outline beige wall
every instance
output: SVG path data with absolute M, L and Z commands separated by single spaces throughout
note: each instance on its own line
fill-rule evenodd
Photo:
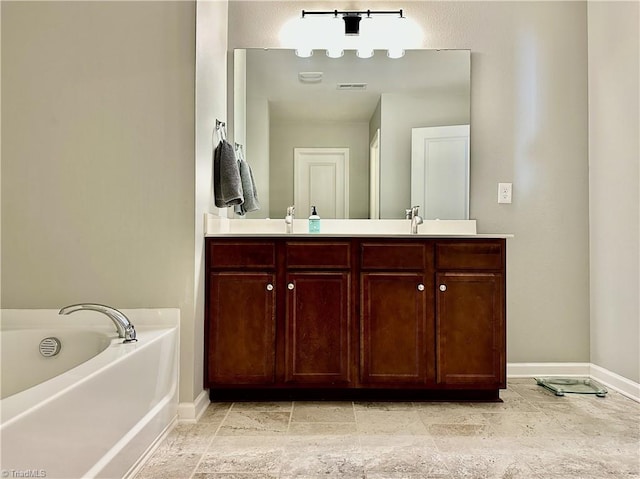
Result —
M 2 289 L 1 300 L 3 308 L 57 308 L 73 302 L 100 302 L 123 308 L 150 307 L 180 307 L 182 324 L 183 360 L 193 365 L 194 281 L 194 109 L 195 3 L 191 2 L 2 2 Z M 182 392 L 193 392 L 193 366 L 182 376 Z
M 587 64 L 587 8 L 584 2 L 437 2 L 407 2 L 403 7 L 406 15 L 418 21 L 425 33 L 424 47 L 470 49 L 472 53 L 471 125 L 471 217 L 477 219 L 479 232 L 513 233 L 516 237 L 508 242 L 508 361 L 513 362 L 558 361 L 589 361 L 589 314 Z M 344 2 L 244 2 L 230 2 L 229 48 L 278 47 L 278 31 L 286 20 L 300 14 L 301 9 L 344 8 Z M 497 205 L 497 182 L 513 182 L 513 205 Z M 371 8 L 375 2 L 349 1 L 349 8 Z
M 640 6 L 639 2 L 588 2 L 589 96 L 590 235 L 591 321 L 591 362 L 636 382 L 640 382 L 640 196 L 640 144 L 638 134 L 640 130 L 639 108 L 640 36 L 639 26 Z

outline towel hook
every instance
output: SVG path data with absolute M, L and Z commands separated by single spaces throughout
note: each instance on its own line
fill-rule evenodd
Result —
M 238 159 L 244 160 L 245 159 L 244 155 L 243 146 L 242 144 L 236 142 L 235 144 L 235 148 L 236 154 L 238 157 Z
M 216 119 L 216 123 L 215 128 L 217 134 L 220 141 L 222 141 L 226 140 L 227 136 L 226 127 L 226 123 Z

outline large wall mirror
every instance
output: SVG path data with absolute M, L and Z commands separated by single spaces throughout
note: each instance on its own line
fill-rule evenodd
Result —
M 232 116 L 234 141 L 242 146 L 244 156 L 252 168 L 262 208 L 246 216 L 250 218 L 282 218 L 288 205 L 296 204 L 297 217 L 307 217 L 310 204 L 317 205 L 320 216 L 326 218 L 404 218 L 406 209 L 418 204 L 425 219 L 469 219 L 470 50 L 410 50 L 400 59 L 389 59 L 384 51 L 377 51 L 371 59 L 359 59 L 352 50 L 337 59 L 327 57 L 322 50 L 307 58 L 297 57 L 291 49 L 246 49 L 234 51 Z

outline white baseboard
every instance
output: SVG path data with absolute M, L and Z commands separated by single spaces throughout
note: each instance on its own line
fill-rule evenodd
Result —
M 519 378 L 556 376 L 571 377 L 588 377 L 597 381 L 608 388 L 614 390 L 627 397 L 637 402 L 640 402 L 640 384 L 623 377 L 611 371 L 591 363 L 507 363 L 507 378 Z
M 507 378 L 522 378 L 540 376 L 590 376 L 590 363 L 507 363 Z
M 204 413 L 210 403 L 207 389 L 203 390 L 196 398 L 193 402 L 181 402 L 178 406 L 178 422 L 195 423 Z
M 640 403 L 640 384 L 630 380 L 613 372 L 592 363 L 591 365 L 590 377 L 609 388 L 614 390 Z

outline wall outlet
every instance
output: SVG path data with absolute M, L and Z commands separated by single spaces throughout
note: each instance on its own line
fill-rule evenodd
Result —
M 498 183 L 498 203 L 512 203 L 512 183 Z

